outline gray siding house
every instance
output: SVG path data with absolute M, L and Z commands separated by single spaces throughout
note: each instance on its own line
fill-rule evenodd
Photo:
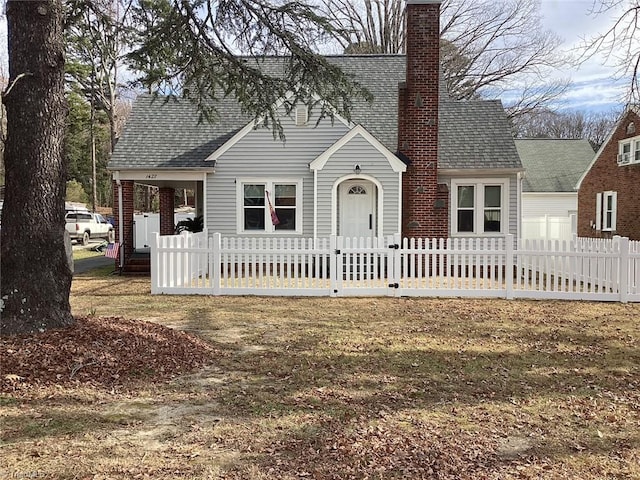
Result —
M 201 124 L 197 110 L 185 99 L 139 96 L 108 166 L 113 173 L 116 215 L 122 230 L 119 237 L 127 252 L 133 250 L 128 224 L 134 182 L 159 186 L 161 203 L 161 234 L 173 233 L 173 189 L 190 188 L 196 192 L 197 213 L 203 215 L 207 229 L 228 236 L 286 236 L 325 237 L 331 235 L 370 237 L 400 233 L 408 237 L 487 236 L 518 235 L 522 168 L 504 109 L 499 101 L 455 101 L 447 97 L 438 78 L 438 65 L 420 59 L 437 57 L 438 43 L 412 34 L 410 19 L 418 13 L 435 16 L 435 39 L 438 31 L 439 0 L 408 2 L 408 39 L 418 46 L 407 50 L 418 60 L 412 61 L 403 55 L 365 55 L 328 57 L 372 93 L 373 103 L 354 103 L 351 123 L 339 117 L 320 119 L 304 105 L 298 105 L 289 116 L 282 108 L 281 120 L 285 140 L 275 139 L 270 129 L 242 114 L 238 103 L 228 98 L 218 104 L 219 122 Z M 410 68 L 430 68 L 436 81 L 415 80 Z M 269 69 L 283 60 L 279 57 L 258 59 Z M 273 206 L 279 222 L 273 222 L 269 204 Z

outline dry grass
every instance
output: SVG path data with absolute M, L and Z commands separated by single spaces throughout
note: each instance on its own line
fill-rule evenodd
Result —
M 3 433 L 0 445 L 0 478 L 23 478 L 29 474 L 58 479 L 154 478 L 224 479 L 401 479 L 640 479 L 640 353 L 638 349 L 640 305 L 487 300 L 370 298 L 365 299 L 237 298 L 150 296 L 147 279 L 74 278 L 72 305 L 76 315 L 94 314 L 149 320 L 196 333 L 224 353 L 212 367 L 169 383 L 147 383 L 132 391 L 102 391 L 88 387 L 49 387 L 27 395 L 17 393 L 0 397 Z

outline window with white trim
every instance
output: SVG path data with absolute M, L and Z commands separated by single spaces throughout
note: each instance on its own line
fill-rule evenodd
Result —
M 238 179 L 237 184 L 237 229 L 238 233 L 302 233 L 302 180 L 290 180 Z
M 475 185 L 462 185 L 457 187 L 457 232 L 475 232 Z
M 472 182 L 457 180 L 452 180 L 452 204 L 454 208 L 452 212 L 452 234 L 458 234 L 462 235 L 469 234 L 474 235 L 504 233 L 508 230 L 508 208 L 507 204 L 508 184 L 508 179 L 489 179 L 481 181 Z
M 601 231 L 616 231 L 617 202 L 617 192 L 613 191 L 606 191 L 596 194 L 596 220 L 595 229 Z
M 627 138 L 619 141 L 619 150 L 617 160 L 618 165 L 620 166 L 640 163 L 640 136 L 635 136 L 637 137 Z

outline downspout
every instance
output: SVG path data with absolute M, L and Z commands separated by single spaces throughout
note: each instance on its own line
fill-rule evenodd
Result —
M 516 242 L 520 239 L 522 232 L 521 227 L 522 229 L 522 208 L 521 204 L 522 196 L 522 190 L 523 176 L 522 172 L 518 172 L 517 175 L 517 229 Z
M 118 203 L 119 207 L 118 216 L 119 234 L 120 252 L 124 251 L 123 250 L 124 242 L 124 234 L 123 201 L 123 192 L 120 178 L 119 171 L 115 171 L 113 175 L 115 180 L 118 187 Z M 119 266 L 122 270 L 124 263 L 124 255 L 120 254 L 119 257 Z
M 402 219 L 403 211 L 402 213 L 403 203 L 403 172 L 399 172 L 398 176 L 399 184 L 398 191 L 399 189 L 399 196 L 398 214 L 397 229 L 396 233 L 402 236 Z
M 205 171 L 203 174 L 202 203 L 202 207 L 203 225 L 206 231 L 208 231 L 207 218 L 207 174 Z

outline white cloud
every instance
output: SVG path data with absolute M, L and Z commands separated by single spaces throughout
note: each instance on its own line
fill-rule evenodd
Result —
M 603 110 L 622 106 L 628 80 L 617 78 L 617 68 L 612 59 L 607 59 L 604 53 L 598 52 L 578 65 L 556 73 L 558 78 L 570 78 L 572 83 L 562 102 L 556 106 L 564 109 Z M 593 10 L 598 7 L 593 0 L 542 0 L 541 5 L 544 26 L 564 38 L 563 48 L 577 59 L 582 55 L 584 43 L 604 33 L 612 26 L 620 12 L 620 8 L 600 13 Z

